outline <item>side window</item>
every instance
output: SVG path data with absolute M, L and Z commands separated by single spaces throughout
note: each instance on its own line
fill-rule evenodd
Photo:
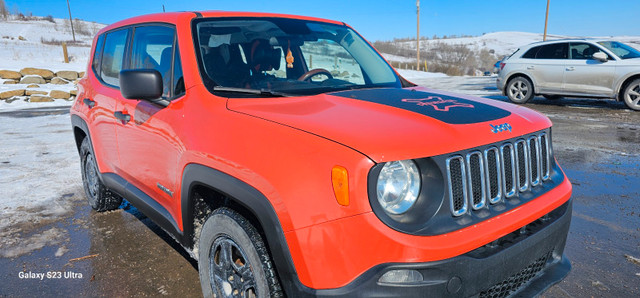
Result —
M 181 63 L 178 46 L 176 45 L 174 57 L 173 76 L 173 84 L 172 97 L 175 97 L 185 93 L 185 88 L 183 74 L 182 70 Z
M 106 83 L 115 86 L 119 86 L 119 73 L 122 68 L 124 55 L 128 32 L 128 28 L 112 32 L 106 34 L 104 48 L 100 65 L 100 78 Z
M 92 62 L 92 68 L 95 73 L 98 74 L 100 73 L 100 65 L 102 54 L 104 42 L 104 35 L 100 35 L 96 43 L 95 47 L 94 56 Z
M 596 46 L 586 43 L 570 43 L 570 54 L 571 59 L 586 60 L 593 59 L 593 54 L 602 50 Z M 609 60 L 613 60 L 612 56 L 607 55 Z
M 131 68 L 136 69 L 155 69 L 163 76 L 163 98 L 169 98 L 171 87 L 171 69 L 173 53 L 173 47 L 175 32 L 175 28 L 164 26 L 146 26 L 136 27 L 134 32 L 131 56 Z
M 541 47 L 542 46 L 537 46 L 528 50 L 522 57 L 522 58 L 531 59 L 535 59 L 537 53 Z
M 543 45 L 537 53 L 536 55 L 536 59 L 568 59 L 568 43 L 555 43 L 553 44 Z

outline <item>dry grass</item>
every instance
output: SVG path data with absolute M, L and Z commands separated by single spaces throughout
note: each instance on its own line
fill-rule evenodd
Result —
M 64 41 L 68 46 L 89 47 L 92 45 L 88 44 L 87 44 L 81 41 L 65 40 L 67 41 L 62 40 L 54 39 L 56 38 L 47 39 L 43 37 L 41 37 L 41 43 L 47 45 L 57 45 L 61 46 Z

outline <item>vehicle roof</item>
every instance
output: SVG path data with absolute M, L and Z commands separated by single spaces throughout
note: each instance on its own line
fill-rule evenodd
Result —
M 129 25 L 140 23 L 160 22 L 167 23 L 176 23 L 182 19 L 192 19 L 198 17 L 212 18 L 221 17 L 257 17 L 286 18 L 322 22 L 343 25 L 347 25 L 345 23 L 332 20 L 305 16 L 271 13 L 247 12 L 223 11 L 186 11 L 184 12 L 175 12 L 159 13 L 137 16 L 119 21 L 109 25 L 100 30 L 99 34 L 106 31 L 116 28 Z
M 531 43 L 523 47 L 527 47 L 540 45 L 553 43 L 562 42 L 586 42 L 584 41 L 591 42 L 609 41 L 613 41 L 612 39 L 602 38 L 567 38 L 563 39 L 558 39 L 543 41 L 539 41 Z

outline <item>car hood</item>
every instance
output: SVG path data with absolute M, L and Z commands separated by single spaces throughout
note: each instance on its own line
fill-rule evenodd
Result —
M 256 98 L 229 98 L 227 104 L 227 109 L 286 125 L 340 143 L 364 154 L 376 162 L 417 158 L 438 155 L 492 143 L 544 129 L 551 126 L 551 122 L 544 116 L 527 108 L 498 101 L 450 93 L 421 87 L 400 89 L 396 88 L 366 89 L 345 91 L 300 97 Z

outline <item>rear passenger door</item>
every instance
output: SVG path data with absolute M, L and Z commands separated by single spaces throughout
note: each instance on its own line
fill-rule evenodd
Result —
M 564 78 L 564 93 L 610 96 L 614 95 L 614 81 L 615 63 L 612 62 L 613 58 L 609 56 L 609 61 L 602 62 L 593 58 L 593 54 L 601 51 L 604 53 L 600 48 L 592 44 L 583 42 L 572 42 L 569 46 L 570 59 L 567 60 Z
M 568 55 L 568 43 L 564 42 L 559 43 L 554 43 L 540 46 L 535 54 L 535 58 L 528 61 L 526 68 L 533 77 L 535 81 L 536 93 L 561 93 L 563 89 L 563 78 L 565 65 Z
M 155 69 L 163 76 L 163 93 L 162 98 L 171 101 L 168 107 L 164 107 L 144 100 L 124 99 L 118 102 L 117 111 L 128 116 L 129 121 L 123 121 L 117 126 L 118 148 L 121 165 L 121 176 L 138 189 L 131 189 L 139 199 L 146 200 L 154 199 L 162 208 L 150 201 L 146 202 L 164 214 L 168 211 L 175 219 L 173 198 L 177 193 L 181 171 L 177 167 L 179 157 L 183 151 L 183 147 L 176 131 L 180 129 L 183 117 L 180 107 L 174 103 L 184 95 L 184 87 L 179 52 L 176 41 L 176 31 L 173 25 L 151 24 L 132 27 L 132 33 L 128 69 Z

